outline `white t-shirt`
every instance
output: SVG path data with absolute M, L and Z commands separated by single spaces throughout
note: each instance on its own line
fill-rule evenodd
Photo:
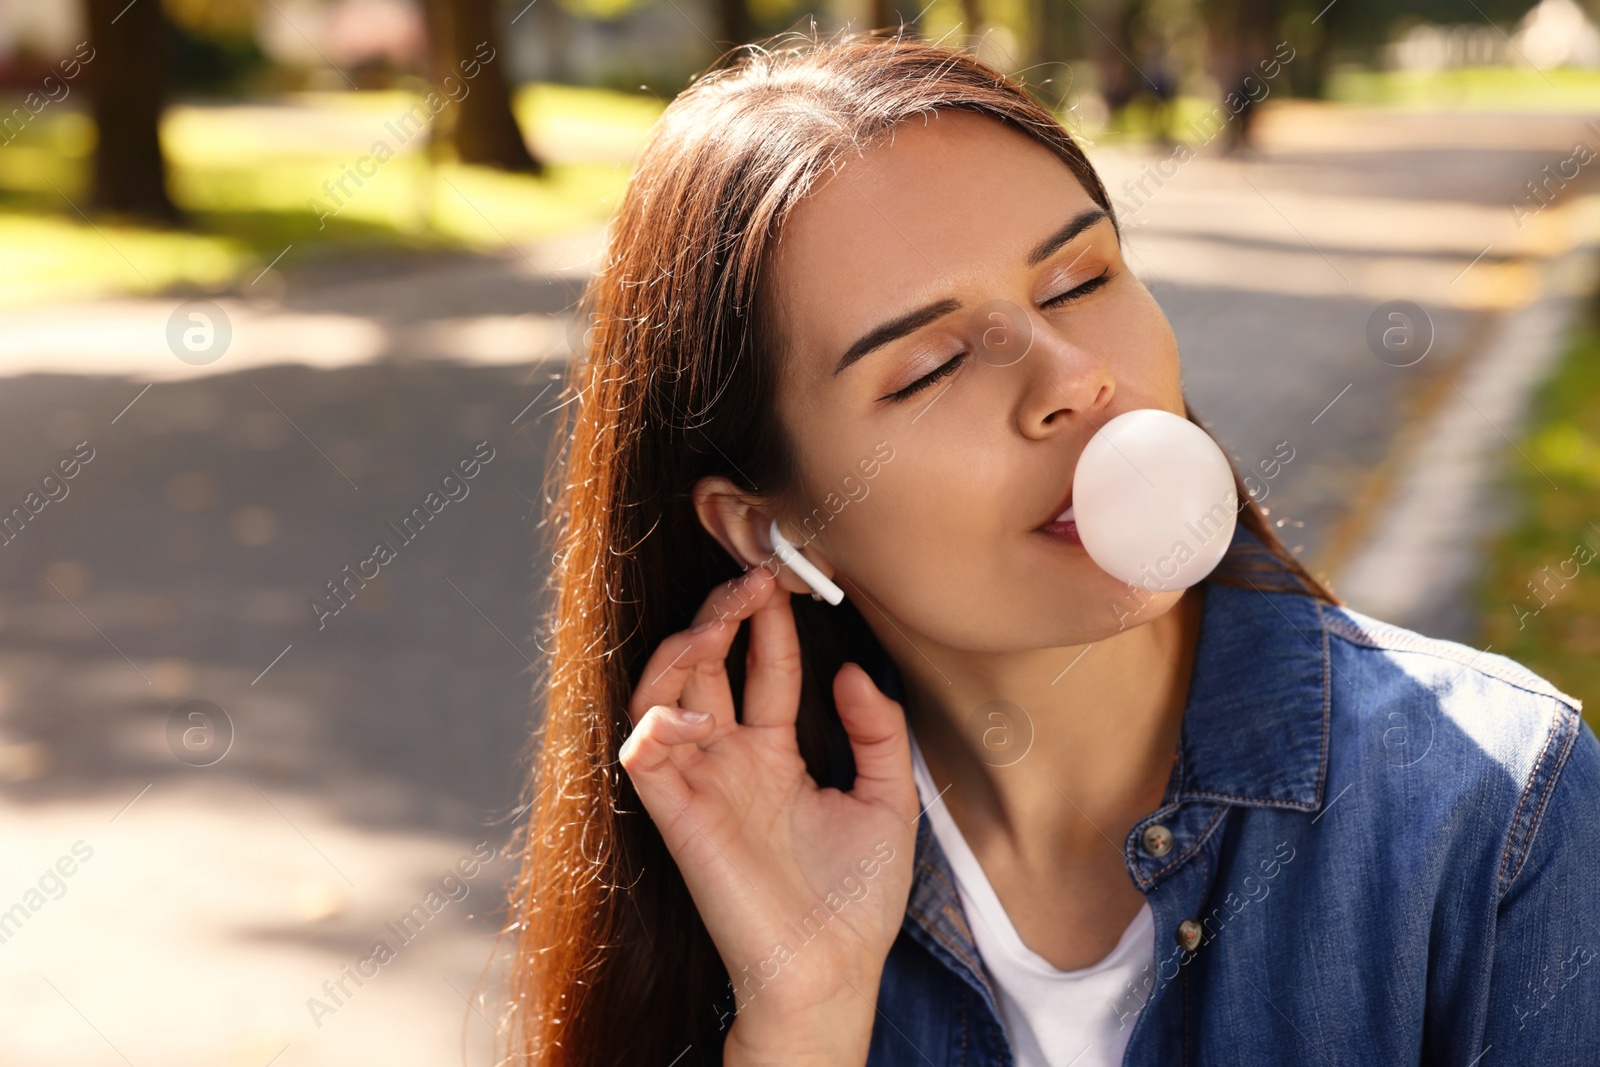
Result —
M 933 831 L 952 868 L 957 889 L 982 960 L 996 988 L 1003 1019 L 1019 1067 L 1119 1067 L 1132 1030 L 1133 1014 L 1119 1021 L 1117 1005 L 1125 1005 L 1129 983 L 1136 983 L 1154 954 L 1153 916 L 1146 902 L 1108 956 L 1089 967 L 1062 972 L 1031 949 L 1020 938 L 981 867 L 944 805 L 913 735 L 911 744 L 917 789 Z

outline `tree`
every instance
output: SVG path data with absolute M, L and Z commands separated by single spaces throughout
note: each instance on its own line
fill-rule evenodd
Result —
M 426 8 L 429 30 L 431 63 L 436 84 L 442 84 L 446 76 L 462 83 L 464 70 L 477 69 L 478 73 L 467 83 L 471 89 L 457 102 L 448 134 L 461 161 L 516 172 L 543 174 L 544 163 L 529 150 L 512 112 L 510 85 L 496 17 L 497 0 L 427 0 Z
M 1284 15 L 1282 0 L 1209 0 L 1204 9 L 1207 25 L 1209 68 L 1224 96 L 1235 95 L 1240 106 L 1234 120 L 1229 124 L 1225 146 L 1228 151 L 1251 147 L 1257 99 L 1246 79 L 1259 83 L 1258 65 L 1273 57 Z
M 731 46 L 747 43 L 754 38 L 756 31 L 754 20 L 749 10 L 746 0 L 716 0 L 716 12 L 721 40 Z
M 1100 0 L 1082 15 L 1096 31 L 1090 38 L 1090 56 L 1095 68 L 1101 94 L 1110 112 L 1115 113 L 1127 106 L 1136 96 L 1151 89 L 1153 85 L 1140 71 L 1132 57 L 1137 26 L 1142 8 L 1142 0 Z
M 983 21 L 981 0 L 961 0 L 962 20 L 964 24 L 964 31 L 969 35 L 976 35 L 981 31 Z
M 160 120 L 169 96 L 171 73 L 171 30 L 158 0 L 86 0 L 88 41 L 93 50 L 86 66 L 92 98 L 92 113 L 98 136 L 93 165 L 91 204 L 96 209 L 133 215 L 169 224 L 181 221 L 183 216 L 168 195 L 165 162 L 159 138 Z
M 907 33 L 918 33 L 919 18 L 925 3 L 914 0 L 902 5 L 894 0 L 872 0 L 870 10 L 871 24 L 869 28 L 898 27 L 903 22 Z
M 1073 72 L 1071 61 L 1086 54 L 1089 48 L 1085 40 L 1085 19 L 1080 11 L 1053 0 L 1030 0 L 1029 17 L 1030 25 L 1028 61 L 1029 83 L 1038 97 L 1054 111 L 1065 107 L 1072 86 Z

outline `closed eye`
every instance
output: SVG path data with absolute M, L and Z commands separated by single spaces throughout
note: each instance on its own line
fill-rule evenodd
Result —
M 958 370 L 969 354 L 964 350 L 933 371 L 903 388 L 881 399 L 894 403 L 899 403 L 922 391 Z M 1043 302 L 1042 307 L 1059 307 L 1081 298 L 1103 287 L 1112 277 L 1108 266 L 1098 275 L 1062 293 Z
M 1085 296 L 1104 286 L 1110 279 L 1110 268 L 1107 267 L 1098 275 L 1085 281 L 1079 285 L 1043 302 L 1042 307 L 1051 307 L 1060 306 Z
M 882 398 L 898 404 L 955 372 L 966 359 L 968 354 L 964 350 L 933 371 L 905 387 Z

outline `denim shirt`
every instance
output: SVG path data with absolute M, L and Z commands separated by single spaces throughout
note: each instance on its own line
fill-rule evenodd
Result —
M 1115 1004 L 1063 1006 L 1111 1013 L 1132 1030 L 1122 1062 L 1129 1067 L 1188 1065 L 1600 1064 L 1600 742 L 1579 715 L 1580 703 L 1525 668 L 1497 654 L 1427 637 L 1300 595 L 1207 582 L 1179 754 L 1161 805 L 1132 826 L 1121 843 L 1126 870 L 1153 910 L 1156 951 Z M 918 824 L 909 907 L 883 972 L 867 1067 L 1011 1067 L 1015 1059 L 946 859 L 924 817 Z M 889 696 L 902 698 L 900 674 L 887 660 L 870 668 Z

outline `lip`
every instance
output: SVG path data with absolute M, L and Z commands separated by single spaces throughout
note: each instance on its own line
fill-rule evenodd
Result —
M 1068 520 L 1061 522 L 1053 522 L 1045 525 L 1036 532 L 1060 542 L 1070 545 L 1083 546 L 1075 521 Z
M 1072 486 L 1069 484 L 1063 497 L 1049 514 L 1043 522 L 1036 526 L 1035 530 L 1043 531 L 1048 527 L 1057 524 L 1057 518 L 1071 506 L 1073 502 Z M 1070 517 L 1064 522 L 1073 522 Z
M 1044 522 L 1037 526 L 1034 531 L 1062 544 L 1081 547 L 1082 543 L 1075 520 L 1075 514 L 1071 512 L 1073 501 L 1072 487 L 1069 483 L 1062 499 L 1057 503 Z M 1058 516 L 1067 516 L 1058 521 Z

